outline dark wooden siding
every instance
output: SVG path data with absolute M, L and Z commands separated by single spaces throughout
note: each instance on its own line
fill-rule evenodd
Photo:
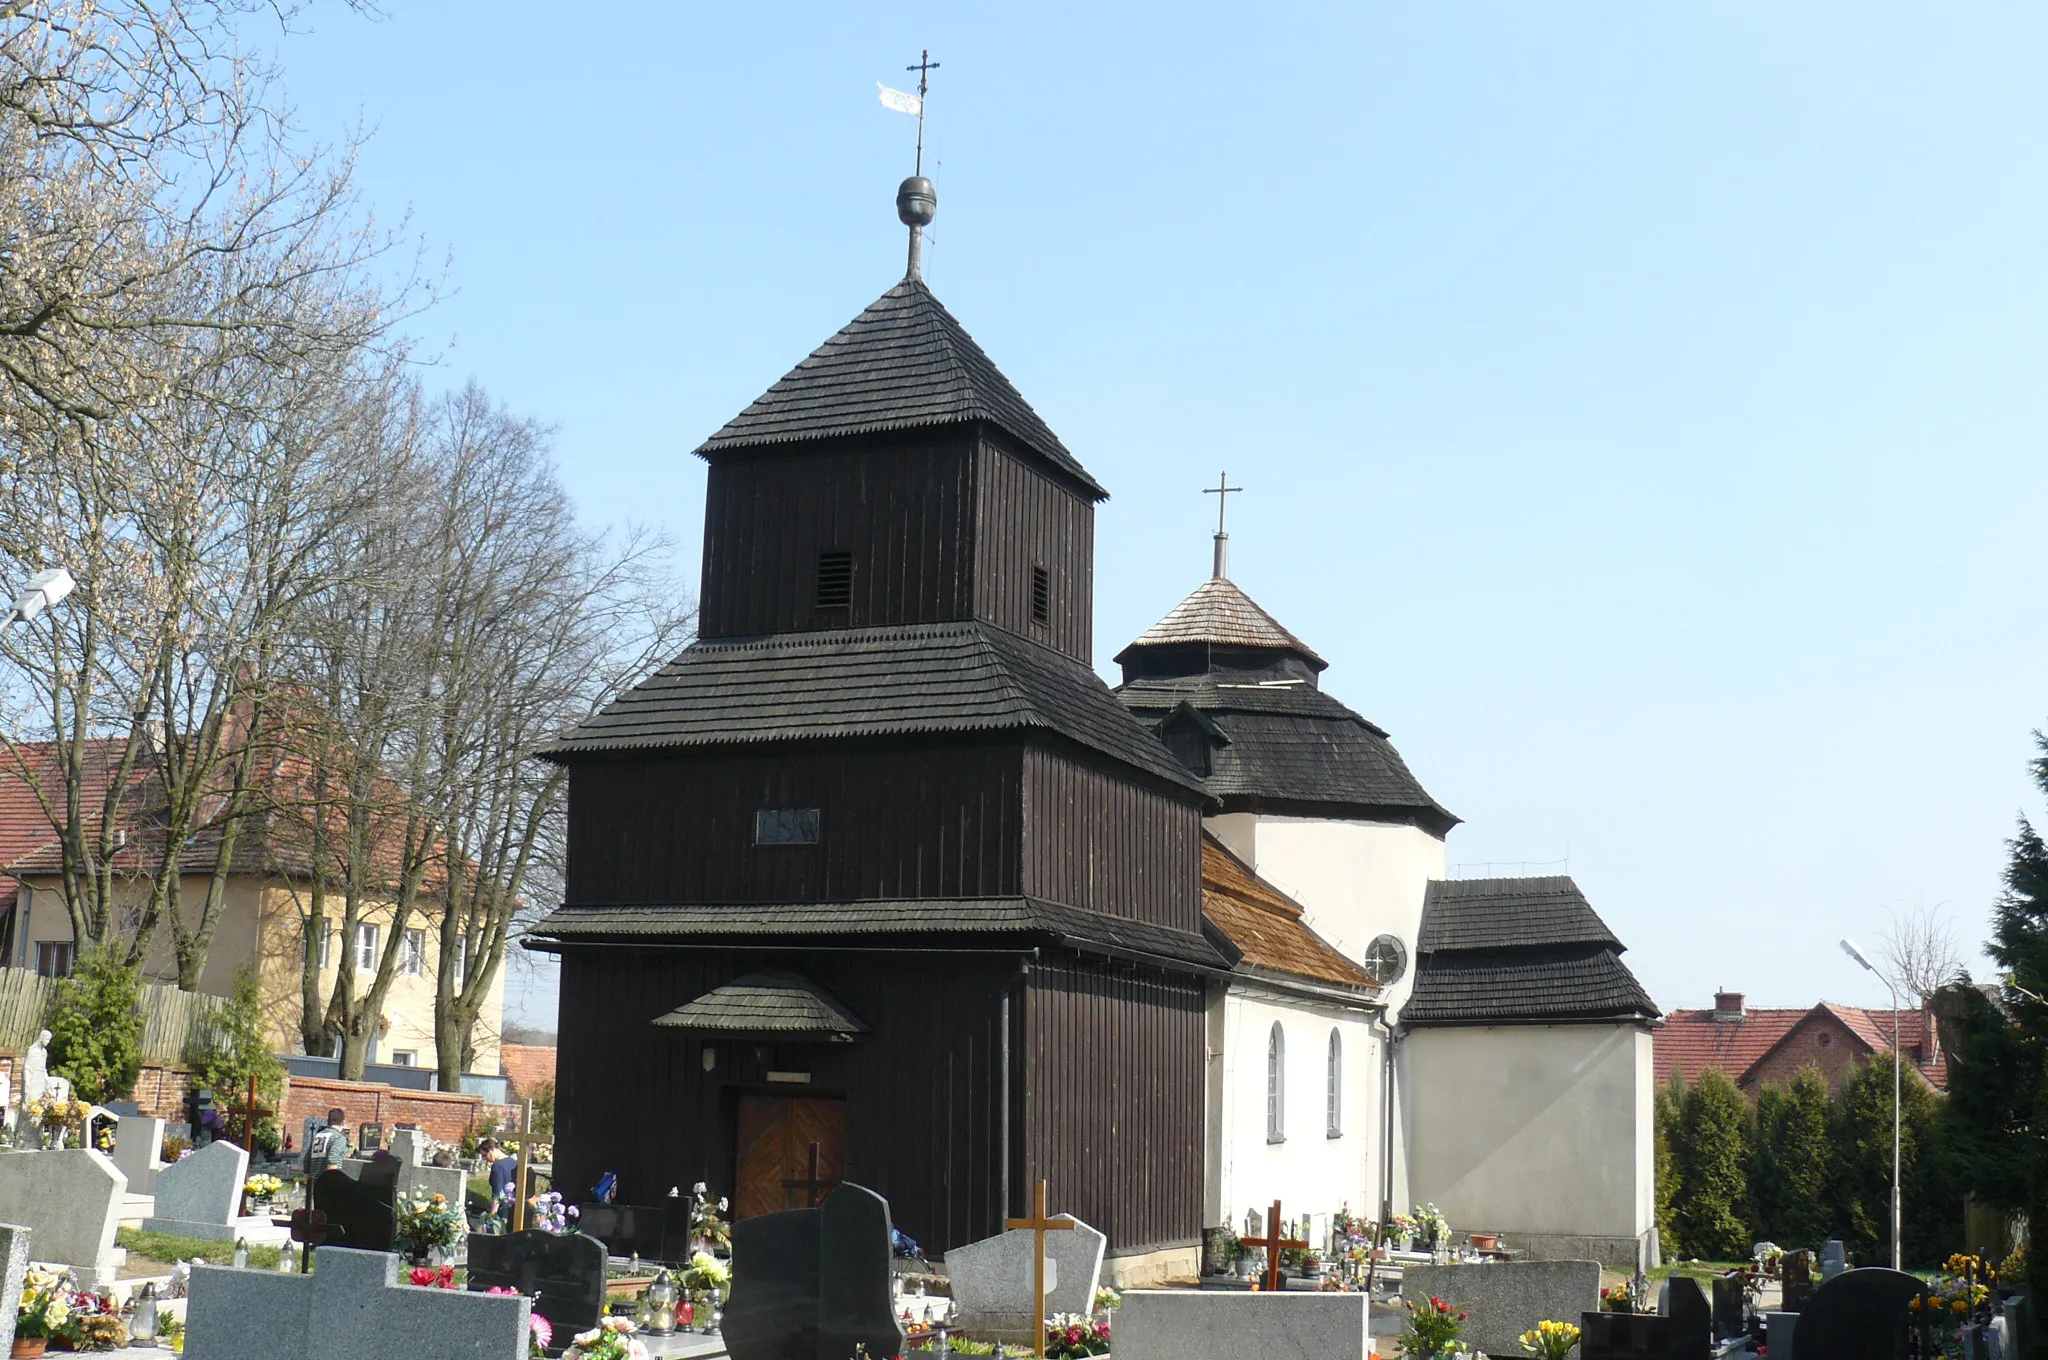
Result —
M 851 900 L 866 898 L 1012 896 L 1021 892 L 1020 747 L 927 742 L 881 748 L 861 744 L 803 751 L 724 752 L 582 763 L 571 769 L 567 901 L 578 905 Z M 821 840 L 815 846 L 755 846 L 755 813 L 762 808 L 818 808 Z
M 734 457 L 714 462 L 708 477 L 699 635 L 709 638 L 967 619 L 972 617 L 973 434 L 955 429 L 831 443 L 814 452 Z M 816 567 L 820 551 L 845 550 L 852 558 L 852 601 L 845 610 L 816 608 Z
M 1032 467 L 991 434 L 982 441 L 977 458 L 975 616 L 1089 664 L 1092 650 L 1092 562 L 1093 504 Z M 1033 618 L 1033 567 L 1044 567 L 1049 577 L 1049 622 L 1040 625 Z
M 571 947 L 564 951 L 560 991 L 556 1185 L 575 1199 L 608 1170 L 619 1173 L 618 1203 L 662 1207 L 670 1188 L 705 1181 L 714 1197 L 733 1193 L 735 1178 L 733 1138 L 739 1093 L 847 1097 L 846 1177 L 888 1197 L 895 1224 L 933 1253 L 999 1232 L 1004 1209 L 998 1168 L 1001 995 L 1019 976 L 1015 956 Z M 824 986 L 873 1028 L 863 1042 L 849 1045 L 773 1045 L 762 1062 L 752 1043 L 720 1042 L 716 1069 L 703 1070 L 701 1038 L 650 1026 L 651 1019 L 751 970 L 797 970 Z M 766 1085 L 766 1069 L 812 1071 L 813 1083 L 800 1087 Z M 1199 1113 L 1189 1124 L 1199 1137 Z
M 1200 931 L 1200 809 L 1053 751 L 1031 746 L 1023 754 L 1024 813 L 1022 890 L 1028 894 L 1187 931 Z
M 1204 998 L 1202 982 L 1144 970 L 1114 969 L 1064 959 L 1034 964 L 1025 1003 L 1025 1046 L 1029 1052 L 1022 1175 L 1026 1183 L 1042 1175 L 1049 1181 L 1049 1208 L 1071 1213 L 1108 1234 L 1112 1248 L 1129 1249 L 1187 1243 L 1199 1238 L 1202 1221 L 1204 1094 Z

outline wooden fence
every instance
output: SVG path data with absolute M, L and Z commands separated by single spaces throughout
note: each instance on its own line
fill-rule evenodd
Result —
M 173 986 L 145 983 L 139 1005 L 145 1019 L 140 1058 L 144 1064 L 172 1067 L 185 1066 L 197 1061 L 211 1046 L 214 1015 L 226 1004 L 224 998 L 182 991 Z M 56 991 L 57 981 L 26 969 L 0 968 L 0 1053 L 18 1055 L 26 1051 L 43 1027 Z

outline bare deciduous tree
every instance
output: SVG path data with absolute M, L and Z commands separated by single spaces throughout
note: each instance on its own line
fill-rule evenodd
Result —
M 1939 906 L 1919 905 L 1890 912 L 1891 924 L 1881 938 L 1879 954 L 1885 976 L 1903 996 L 1909 996 L 1922 1006 L 1943 988 L 1962 978 L 1964 958 L 1956 939 L 1952 923 Z

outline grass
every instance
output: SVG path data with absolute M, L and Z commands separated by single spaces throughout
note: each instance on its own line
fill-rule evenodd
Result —
M 183 1237 L 123 1227 L 117 1230 L 116 1244 L 130 1252 L 131 1258 L 142 1258 L 161 1263 L 167 1268 L 174 1263 L 198 1258 L 210 1264 L 225 1265 L 233 1263 L 234 1242 Z M 252 1246 L 249 1251 L 248 1265 L 261 1269 L 275 1269 L 283 1248 L 273 1246 Z

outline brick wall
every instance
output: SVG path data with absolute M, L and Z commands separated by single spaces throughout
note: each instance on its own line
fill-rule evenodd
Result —
M 488 1127 L 493 1121 L 492 1112 L 502 1107 L 488 1106 L 479 1095 L 411 1090 L 384 1085 L 305 1077 L 290 1078 L 281 1127 L 295 1140 L 307 1116 L 324 1117 L 332 1107 L 344 1109 L 351 1130 L 364 1123 L 376 1123 L 388 1128 L 397 1123 L 413 1123 L 439 1141 L 454 1143 L 471 1131 Z

